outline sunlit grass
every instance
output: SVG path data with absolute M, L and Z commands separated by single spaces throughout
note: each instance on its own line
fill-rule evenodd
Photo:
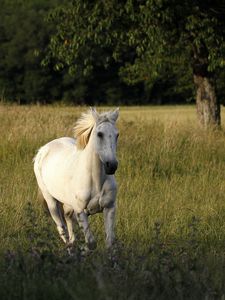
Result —
M 194 215 L 199 217 L 201 221 L 201 234 L 200 238 L 210 249 L 216 246 L 225 244 L 225 203 L 224 199 L 225 191 L 225 154 L 224 131 L 218 132 L 204 132 L 198 126 L 196 119 L 195 108 L 191 106 L 176 106 L 172 107 L 122 107 L 118 124 L 120 135 L 118 150 L 118 156 L 120 164 L 116 175 L 119 187 L 117 211 L 117 237 L 127 244 L 135 244 L 138 248 L 148 245 L 154 224 L 157 220 L 162 223 L 162 232 L 166 239 L 174 239 L 179 238 L 180 228 L 188 224 L 190 218 Z M 63 136 L 72 136 L 72 128 L 77 118 L 85 108 L 65 107 L 34 107 L 2 106 L 0 110 L 0 150 L 1 170 L 0 177 L 1 187 L 0 191 L 1 237 L 1 250 L 23 244 L 23 208 L 30 200 L 37 209 L 41 211 L 40 204 L 36 199 L 37 188 L 33 172 L 32 160 L 38 148 L 52 139 Z M 93 216 L 91 221 L 101 245 L 103 241 L 102 216 Z
M 198 260 L 203 259 L 213 274 L 218 287 L 222 287 L 222 277 L 225 260 L 225 156 L 225 137 L 224 130 L 207 132 L 199 128 L 194 106 L 169 106 L 167 107 L 121 107 L 118 125 L 120 135 L 118 149 L 119 168 L 116 174 L 119 189 L 117 203 L 117 217 L 116 226 L 117 238 L 126 248 L 141 252 L 147 249 L 154 239 L 154 234 L 155 223 L 160 224 L 160 236 L 164 243 L 176 247 L 189 238 L 192 229 L 190 225 L 194 216 L 198 221 L 198 230 L 195 240 L 206 255 Z M 7 250 L 24 249 L 28 246 L 26 222 L 28 217 L 26 207 L 30 201 L 37 215 L 38 221 L 37 227 L 44 228 L 46 220 L 41 203 L 37 199 L 37 187 L 34 176 L 32 160 L 38 148 L 52 139 L 63 136 L 72 136 L 72 128 L 80 113 L 88 109 L 83 107 L 31 106 L 22 107 L 16 106 L 0 106 L 0 163 L 1 167 L 0 178 L 0 254 Z M 104 249 L 104 232 L 102 215 L 91 216 L 91 225 L 98 241 L 98 249 Z M 50 228 L 52 240 L 57 239 L 58 247 L 62 245 L 52 220 Z M 225 112 L 223 108 L 222 113 L 222 123 L 224 120 Z

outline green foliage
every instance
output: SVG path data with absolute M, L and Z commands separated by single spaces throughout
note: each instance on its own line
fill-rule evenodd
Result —
M 98 1 L 73 1 L 73 2 L 53 10 L 49 15 L 49 21 L 55 25 L 56 29 L 56 34 L 51 38 L 49 57 L 47 57 L 45 62 L 46 64 L 51 57 L 57 57 L 56 69 L 60 69 L 68 65 L 70 74 L 75 74 L 87 76 L 91 73 L 94 67 L 103 66 L 107 68 L 112 60 L 112 58 L 117 61 L 117 55 L 116 51 L 113 47 L 117 47 L 117 42 L 122 40 L 126 29 L 128 18 L 127 21 L 123 19 L 124 15 L 124 4 L 116 1 L 106 1 L 102 2 Z
M 66 5 L 67 1 L 61 1 L 55 0 L 47 1 L 38 1 L 34 0 L 24 1 L 14 1 L 6 0 L 1 2 L 1 8 L 0 15 L 1 19 L 0 32 L 1 45 L 0 52 L 0 95 L 1 101 L 6 101 L 22 103 L 51 103 L 57 101 L 63 101 L 64 103 L 89 104 L 107 103 L 109 104 L 121 102 L 125 103 L 141 101 L 146 98 L 140 85 L 130 89 L 118 78 L 118 70 L 119 66 L 115 65 L 106 71 L 103 67 L 94 70 L 91 76 L 83 76 L 82 72 L 77 74 L 58 71 L 60 65 L 54 60 L 47 66 L 41 66 L 41 62 L 45 60 L 46 50 L 47 45 L 56 29 L 54 25 L 46 21 L 48 12 L 55 7 Z M 102 56 L 101 51 L 97 51 L 95 59 Z M 85 74 L 88 75 L 87 69 Z
M 43 57 L 43 51 L 49 38 L 51 31 L 51 26 L 46 27 L 43 21 L 47 11 L 55 5 L 57 1 L 14 1 L 8 1 L 6 0 L 1 2 L 1 27 L 0 72 L 0 88 L 1 98 L 9 100 L 28 103 L 36 101 L 44 102 L 47 99 L 53 96 L 51 90 L 53 86 L 57 81 L 57 75 L 50 71 L 50 68 L 45 70 L 39 66 Z M 57 95 L 59 98 L 59 90 Z
M 192 80 L 193 73 L 208 76 L 224 66 L 225 41 L 224 20 L 224 6 L 217 1 L 195 2 L 175 0 L 171 1 L 166 0 L 158 1 L 153 0 L 145 1 L 125 1 L 119 2 L 115 0 L 111 1 L 84 1 L 76 0 L 53 11 L 49 16 L 49 20 L 57 29 L 50 42 L 48 55 L 44 63 L 48 63 L 56 58 L 56 69 L 67 67 L 70 73 L 80 76 L 88 76 L 93 73 L 96 67 L 103 66 L 108 69 L 110 65 L 117 63 L 121 78 L 130 85 L 140 82 L 144 83 L 146 90 L 152 97 L 159 81 L 164 82 L 165 93 L 160 93 L 158 88 L 159 96 L 166 97 L 169 92 L 172 96 L 177 94 L 182 97 L 192 99 L 194 90 Z M 166 90 L 168 84 L 170 89 Z M 169 78 L 173 78 L 172 83 Z
M 195 2 L 174 0 L 150 1 L 83 1 L 77 0 L 71 1 L 3 0 L 1 4 L 0 19 L 1 17 L 0 32 L 1 45 L 0 52 L 0 94 L 1 100 L 22 103 L 51 103 L 59 100 L 66 103 L 87 104 L 114 104 L 118 103 L 129 104 L 163 103 L 193 101 L 194 97 L 193 72 L 206 71 L 213 74 L 217 77 L 219 98 L 223 101 L 224 82 L 223 78 L 224 56 L 224 6 L 218 1 Z

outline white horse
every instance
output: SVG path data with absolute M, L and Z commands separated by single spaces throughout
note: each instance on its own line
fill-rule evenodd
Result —
M 34 170 L 39 188 L 47 204 L 50 213 L 57 226 L 58 231 L 63 241 L 69 245 L 73 244 L 75 240 L 73 225 L 75 218 L 83 229 L 85 240 L 89 249 L 95 249 L 96 243 L 88 223 L 88 216 L 103 211 L 106 235 L 106 247 L 111 247 L 115 239 L 114 228 L 117 188 L 114 174 L 118 165 L 116 157 L 116 150 L 118 134 L 115 124 L 119 114 L 119 109 L 105 113 L 99 114 L 95 109 L 91 108 L 89 112 L 82 115 L 74 127 L 75 139 L 67 137 L 63 137 L 52 141 L 40 148 L 34 159 Z

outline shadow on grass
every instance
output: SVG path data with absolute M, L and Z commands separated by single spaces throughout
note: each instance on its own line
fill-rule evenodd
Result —
M 7 251 L 1 260 L 0 273 L 0 298 L 5 300 L 10 299 L 49 299 L 137 299 L 218 299 L 223 297 L 224 286 L 215 284 L 215 274 L 209 270 L 204 259 L 205 255 L 198 243 L 198 220 L 194 217 L 189 226 L 189 236 L 187 240 L 176 244 L 166 244 L 161 238 L 161 224 L 155 223 L 154 235 L 147 251 L 141 253 L 134 248 L 127 248 L 118 241 L 111 251 L 101 250 L 90 252 L 84 252 L 82 239 L 78 240 L 72 255 L 68 255 L 66 248 L 60 247 L 53 237 L 46 218 L 46 226 L 41 228 L 37 225 L 39 221 L 30 203 L 26 213 L 29 217 L 25 227 L 27 238 L 30 242 L 26 249 L 13 251 Z

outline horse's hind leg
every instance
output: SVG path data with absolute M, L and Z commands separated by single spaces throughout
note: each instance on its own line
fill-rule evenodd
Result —
M 75 240 L 75 236 L 73 228 L 74 226 L 74 211 L 72 207 L 64 204 L 63 207 L 64 213 L 64 217 L 66 222 L 69 238 L 69 242 L 68 240 L 69 245 L 71 245 L 73 244 Z
M 53 219 L 56 224 L 57 228 L 58 231 L 60 236 L 64 242 L 65 243 L 67 243 L 68 237 L 67 239 L 67 234 L 66 227 L 62 218 L 61 212 L 58 201 L 47 192 L 45 190 L 44 192 L 42 191 L 43 196 L 46 202 L 50 213 Z
M 76 217 L 80 227 L 82 227 L 84 233 L 85 239 L 85 241 L 87 245 L 90 250 L 94 250 L 96 247 L 96 242 L 92 233 L 89 227 L 88 218 L 87 214 L 84 212 L 80 212 L 82 213 L 76 213 Z

